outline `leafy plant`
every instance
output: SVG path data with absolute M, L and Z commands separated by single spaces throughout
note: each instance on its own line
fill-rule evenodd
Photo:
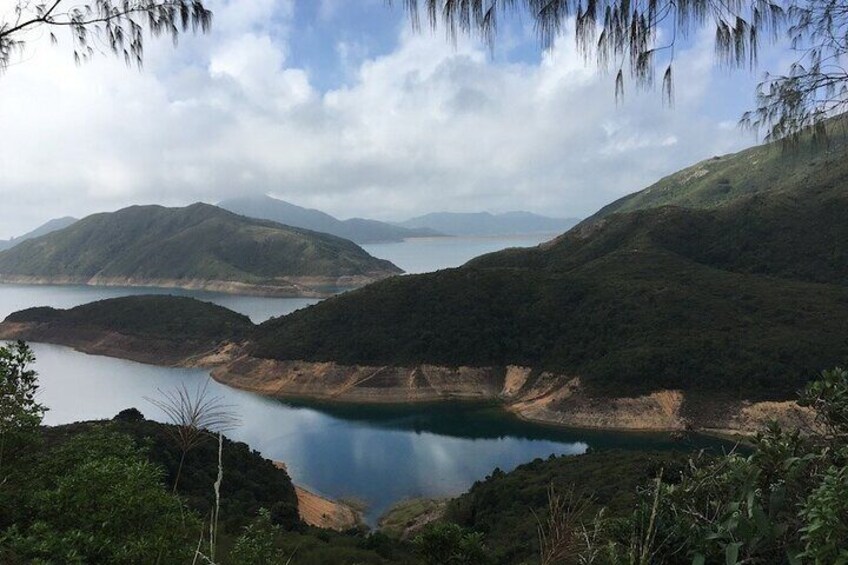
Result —
M 230 553 L 230 562 L 248 565 L 269 565 L 281 563 L 283 559 L 282 553 L 276 546 L 276 536 L 281 532 L 280 528 L 272 523 L 270 512 L 266 509 L 260 509 L 259 514 L 251 523 L 244 528 L 244 532 L 237 538 Z
M 35 400 L 38 389 L 37 373 L 29 367 L 36 360 L 32 351 L 24 342 L 19 342 L 0 347 L 0 472 L 6 457 L 35 440 L 34 435 L 42 421 L 46 408 Z
M 74 437 L 54 450 L 35 473 L 38 480 L 27 503 L 33 522 L 17 524 L 0 535 L 0 545 L 19 560 L 40 560 L 79 563 L 106 563 L 173 562 L 191 558 L 190 541 L 199 530 L 199 521 L 193 513 L 184 511 L 181 500 L 163 488 L 162 469 L 150 462 L 130 437 L 103 429 L 96 429 Z
M 483 535 L 477 532 L 470 532 L 453 523 L 438 523 L 427 526 L 423 532 L 412 540 L 417 553 L 423 557 L 426 563 L 433 565 L 445 565 L 449 564 L 464 565 L 480 565 L 489 562 L 489 557 L 483 542 Z

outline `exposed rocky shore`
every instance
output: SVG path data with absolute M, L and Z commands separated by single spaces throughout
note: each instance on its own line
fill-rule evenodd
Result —
M 342 365 L 330 362 L 280 361 L 250 357 L 243 344 L 228 342 L 180 341 L 133 337 L 114 332 L 58 329 L 45 324 L 3 322 L 0 326 L 0 339 L 20 339 L 64 345 L 86 353 L 110 356 L 156 365 L 207 368 L 216 380 L 229 386 L 276 398 L 296 398 L 353 403 L 401 403 L 459 401 L 498 401 L 510 412 L 527 421 L 566 427 L 631 431 L 654 431 L 677 432 L 686 430 L 748 434 L 759 429 L 772 418 L 789 427 L 802 427 L 812 424 L 808 411 L 793 402 L 755 402 L 736 400 L 695 398 L 681 391 L 664 390 L 637 397 L 594 397 L 587 392 L 578 377 L 535 371 L 526 367 L 451 367 L 424 365 L 409 367 Z

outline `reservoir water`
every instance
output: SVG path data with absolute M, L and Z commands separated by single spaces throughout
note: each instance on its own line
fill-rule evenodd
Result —
M 241 425 L 226 435 L 245 442 L 268 458 L 285 462 L 294 481 L 328 497 L 360 500 L 366 507 L 366 518 L 371 525 L 394 502 L 414 496 L 439 497 L 457 495 L 498 467 L 507 470 L 538 457 L 581 453 L 591 448 L 690 448 L 716 444 L 701 438 L 678 442 L 663 434 L 626 434 L 550 428 L 523 423 L 491 405 L 361 406 L 287 403 L 232 389 L 212 381 L 205 371 L 156 367 L 111 358 L 91 356 L 58 346 L 34 343 L 41 386 L 40 401 L 50 408 L 45 422 L 52 425 L 92 419 L 109 418 L 124 408 L 137 407 L 148 417 L 162 421 L 163 415 L 147 400 L 184 382 L 191 388 L 207 385 L 211 393 L 222 397 L 240 417 Z M 190 295 L 245 313 L 257 322 L 313 304 L 315 300 L 242 297 L 174 290 L 74 287 L 32 287 L 0 284 L 0 319 L 19 309 L 44 305 L 64 308 L 110 297 L 151 292 Z M 480 240 L 454 240 L 455 249 L 430 239 L 399 244 L 384 254 L 370 245 L 371 253 L 397 262 L 405 270 L 450 267 L 467 255 L 481 251 Z M 539 241 L 486 239 L 486 251 Z
M 391 261 L 409 274 L 423 273 L 441 269 L 457 267 L 478 256 L 512 247 L 530 247 L 552 239 L 557 234 L 536 234 L 510 237 L 473 237 L 451 238 L 442 237 L 409 239 L 400 244 L 396 243 L 386 243 L 365 245 L 361 246 L 374 256 Z

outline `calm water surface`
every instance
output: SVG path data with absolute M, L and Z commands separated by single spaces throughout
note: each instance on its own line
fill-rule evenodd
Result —
M 53 425 L 88 419 L 109 418 L 124 408 L 136 406 L 149 418 L 160 420 L 164 417 L 146 398 L 185 382 L 190 388 L 208 383 L 210 390 L 232 405 L 243 423 L 227 435 L 248 444 L 268 458 L 285 461 L 295 481 L 329 497 L 358 499 L 367 505 L 366 517 L 370 524 L 395 501 L 416 496 L 440 497 L 459 494 L 497 467 L 507 470 L 537 457 L 582 453 L 591 448 L 690 448 L 716 444 L 703 438 L 679 443 L 662 434 L 643 435 L 565 430 L 525 424 L 491 405 L 357 406 L 285 403 L 226 387 L 212 381 L 203 370 L 172 369 L 83 354 L 60 346 L 34 344 L 41 384 L 40 401 L 50 408 L 45 422 Z M 243 297 L 188 291 L 123 288 L 0 286 L 0 319 L 19 309 L 43 305 L 66 308 L 96 300 L 133 294 L 157 293 L 187 295 L 211 301 L 249 315 L 256 323 L 317 302 L 313 300 Z M 430 239 L 368 247 L 371 254 L 392 260 L 411 273 L 459 265 L 476 255 L 510 246 L 535 245 L 543 239 Z
M 356 499 L 366 504 L 366 520 L 371 524 L 396 501 L 412 497 L 441 497 L 459 494 L 497 467 L 507 470 L 538 457 L 583 453 L 589 448 L 622 448 L 685 449 L 716 444 L 704 439 L 676 441 L 664 434 L 622 434 L 559 429 L 532 425 L 516 420 L 493 405 L 363 406 L 335 406 L 286 403 L 227 387 L 211 380 L 203 370 L 169 369 L 80 353 L 61 346 L 34 344 L 41 384 L 40 401 L 50 408 L 45 423 L 54 425 L 89 419 L 110 418 L 126 407 L 138 407 L 148 418 L 163 420 L 163 414 L 147 400 L 184 382 L 192 389 L 207 382 L 210 392 L 223 398 L 241 418 L 241 425 L 226 435 L 246 443 L 270 459 L 285 461 L 294 481 L 332 498 Z
M 416 238 L 407 240 L 402 243 L 390 243 L 362 245 L 368 252 L 377 257 L 390 260 L 409 274 L 428 272 L 446 268 L 457 267 L 478 256 L 512 247 L 532 247 L 556 237 L 557 234 L 502 237 L 452 237 Z

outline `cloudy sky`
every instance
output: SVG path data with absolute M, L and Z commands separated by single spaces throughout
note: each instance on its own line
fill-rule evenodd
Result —
M 140 72 L 106 56 L 76 67 L 67 39 L 52 47 L 43 33 L 31 35 L 26 50 L 0 78 L 0 238 L 18 235 L 53 217 L 113 210 L 131 204 L 181 205 L 251 193 L 268 193 L 342 217 L 398 219 L 437 210 L 498 212 L 519 209 L 560 216 L 586 216 L 606 203 L 696 161 L 754 144 L 757 138 L 734 127 L 741 112 L 751 106 L 758 73 L 730 72 L 714 66 L 711 33 L 695 37 L 677 54 L 675 107 L 665 107 L 658 92 L 637 93 L 630 88 L 623 103 L 615 104 L 613 78 L 585 65 L 568 35 L 547 52 L 541 51 L 529 23 L 517 19 L 507 24 L 494 51 L 466 38 L 452 46 L 441 32 L 412 32 L 400 6 L 388 7 L 383 0 L 213 0 L 208 3 L 216 15 L 210 35 L 183 38 L 175 50 L 169 40 L 147 42 L 144 69 Z M 13 0 L 0 0 L 0 20 L 8 17 Z

